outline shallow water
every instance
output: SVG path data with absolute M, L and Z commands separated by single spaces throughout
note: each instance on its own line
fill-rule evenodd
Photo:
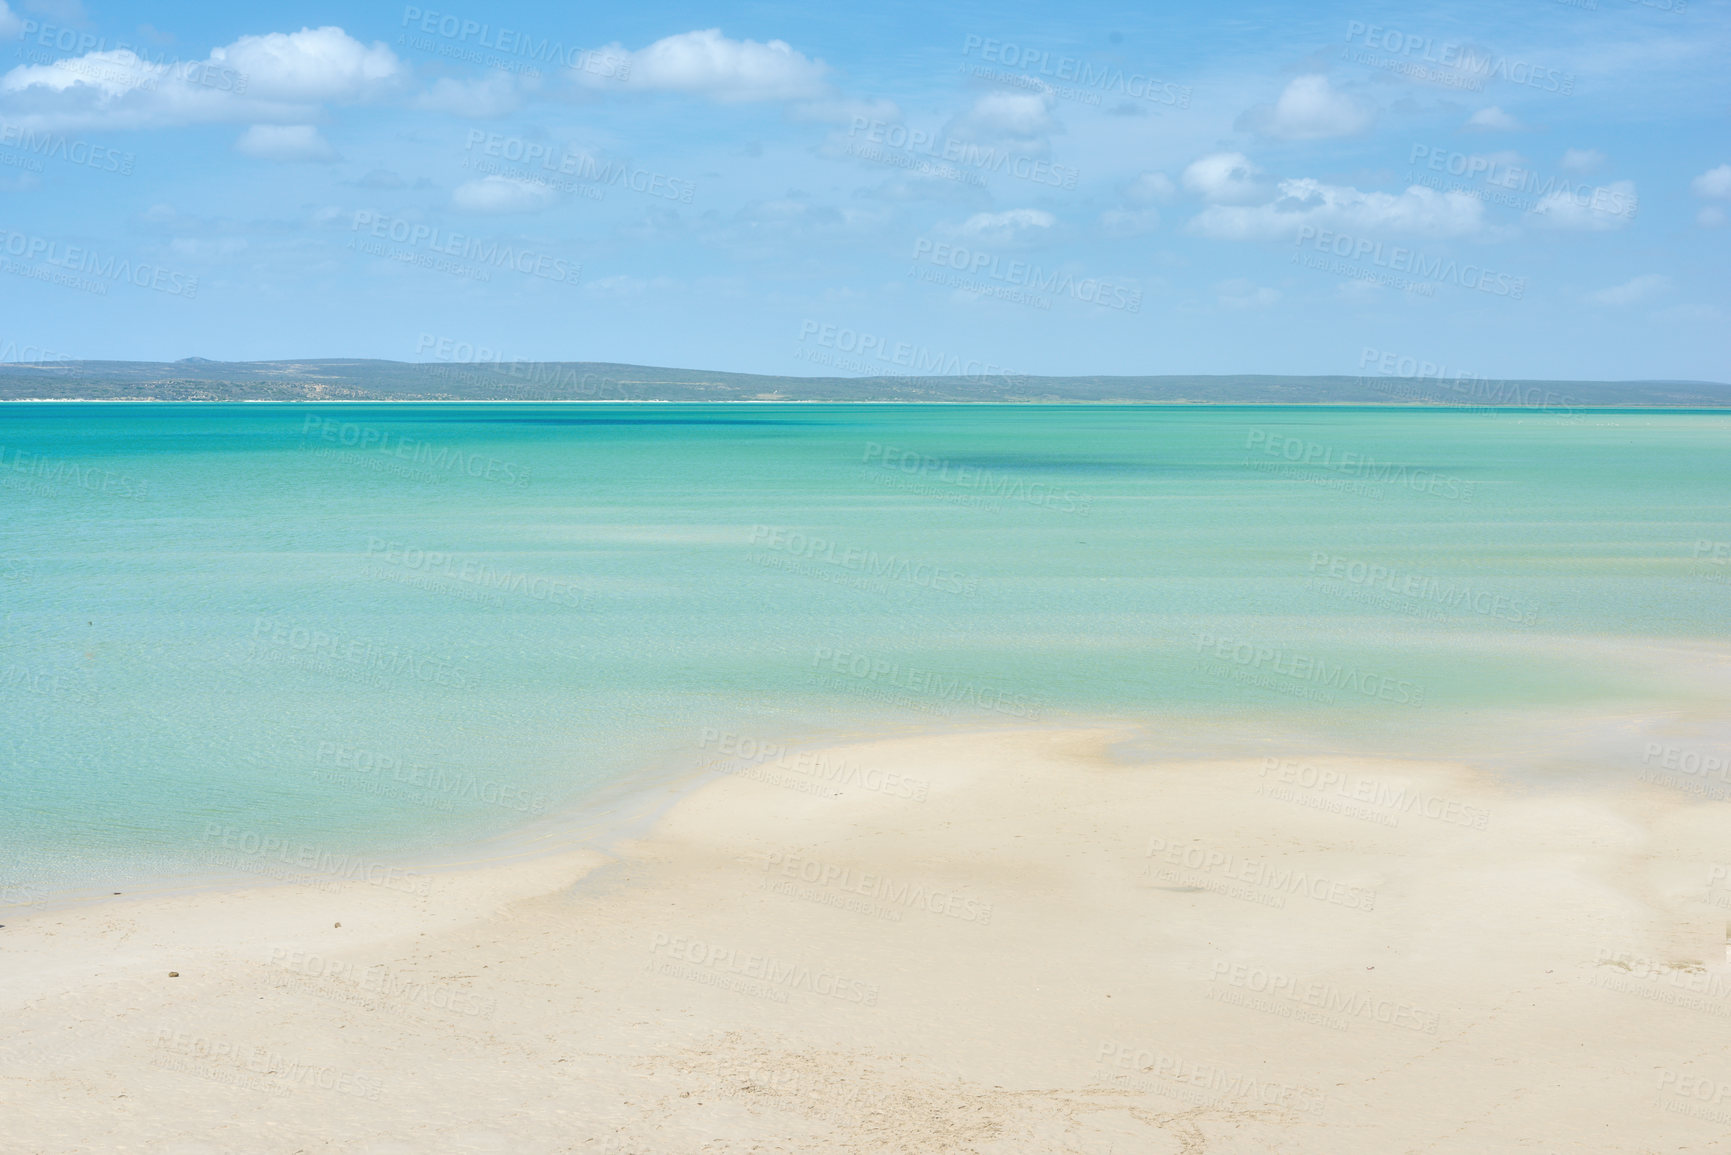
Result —
M 1074 716 L 1254 720 L 1357 741 L 1418 745 L 1443 754 L 1466 718 L 1604 718 L 1625 767 L 1654 741 L 1721 750 L 1731 593 L 1730 416 L 1717 413 L 1549 413 L 1270 407 L 277 405 L 39 405 L 0 410 L 0 869 L 11 902 L 98 881 L 248 868 L 235 848 L 276 842 L 341 855 L 407 856 L 512 830 L 649 768 L 688 768 L 733 736 L 770 743 L 836 728 L 1039 723 Z M 1460 742 L 1494 760 L 1497 743 Z

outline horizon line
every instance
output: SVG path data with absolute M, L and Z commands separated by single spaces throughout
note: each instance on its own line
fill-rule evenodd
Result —
M 282 357 L 245 360 L 221 360 L 192 356 L 169 361 L 104 358 L 61 359 L 46 361 L 0 361 L 0 369 L 64 369 L 74 366 L 127 365 L 172 366 L 179 365 L 236 366 L 342 362 L 363 362 L 420 367 L 450 366 L 476 370 L 524 365 L 588 365 L 692 373 L 722 373 L 732 376 L 818 382 L 920 381 L 1061 381 L 1085 378 L 1135 380 L 1185 379 L 1341 379 L 1387 381 L 1458 381 L 1542 383 L 1576 383 L 1614 385 L 1667 384 L 1731 388 L 1731 382 L 1706 379 L 1660 377 L 1635 378 L 1495 377 L 1479 373 L 1370 374 L 1346 372 L 1316 373 L 1233 372 L 1091 373 L 867 374 L 848 376 L 807 376 L 765 372 L 589 360 L 428 360 L 410 361 L 378 357 L 350 356 Z

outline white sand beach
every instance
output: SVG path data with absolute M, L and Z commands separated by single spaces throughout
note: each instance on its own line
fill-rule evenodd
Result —
M 1121 731 L 1024 729 L 887 739 L 816 753 L 883 771 L 844 787 L 807 791 L 797 767 L 705 776 L 643 836 L 608 847 L 367 882 L 113 899 L 8 916 L 0 941 L 0 1149 L 32 1155 L 117 1151 L 167 1155 L 257 1153 L 1069 1152 L 1668 1152 L 1717 1150 L 1731 1118 L 1731 976 L 1724 949 L 1731 890 L 1718 803 L 1651 786 L 1510 790 L 1461 765 L 1334 758 L 1295 749 L 1233 760 L 1125 759 Z

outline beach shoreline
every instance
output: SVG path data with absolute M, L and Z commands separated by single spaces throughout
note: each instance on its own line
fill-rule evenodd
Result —
M 685 736 L 695 742 L 663 743 L 662 753 L 624 777 L 586 791 L 562 805 L 504 829 L 446 841 L 437 846 L 372 845 L 341 854 L 286 838 L 267 848 L 253 830 L 227 839 L 236 845 L 223 847 L 221 832 L 241 829 L 214 823 L 229 870 L 211 865 L 223 855 L 206 850 L 203 861 L 183 863 L 161 872 L 102 876 L 51 892 L 36 882 L 9 887 L 6 893 L 42 890 L 43 896 L 29 901 L 0 901 L 0 925 L 34 915 L 210 893 L 270 891 L 286 887 L 309 887 L 329 892 L 353 880 L 354 873 L 375 875 L 367 884 L 412 894 L 415 888 L 397 884 L 407 875 L 415 882 L 578 854 L 612 855 L 619 843 L 644 836 L 668 810 L 711 784 L 735 775 L 756 780 L 779 779 L 788 789 L 821 790 L 839 768 L 826 766 L 823 753 L 847 738 L 891 731 L 905 737 L 973 731 L 978 721 L 950 719 L 941 722 L 810 726 L 764 738 L 762 726 L 739 731 L 701 726 Z M 1092 722 L 1072 717 L 1070 726 Z
M 325 1111 L 323 1139 L 357 1151 L 1019 1150 L 1087 1152 L 1218 1150 L 1356 1151 L 1509 1149 L 1524 1141 L 1616 1152 L 1707 1141 L 1714 1123 L 1696 1097 L 1731 1000 L 1720 932 L 1731 881 L 1713 878 L 1716 804 L 1637 782 L 1527 788 L 1462 763 L 1341 754 L 1295 745 L 1210 759 L 1130 724 L 892 734 L 805 752 L 810 759 L 880 768 L 881 777 L 809 792 L 759 774 L 694 772 L 653 819 L 610 845 L 447 871 L 424 896 L 356 882 L 331 891 L 291 886 L 137 897 L 9 918 L 0 938 L 10 978 L 0 1009 L 0 1131 L 17 1150 L 294 1151 L 310 1143 Z

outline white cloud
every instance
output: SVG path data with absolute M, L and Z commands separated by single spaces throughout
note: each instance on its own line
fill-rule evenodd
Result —
M 1050 112 L 1051 97 L 1041 93 L 992 92 L 980 97 L 963 120 L 967 128 L 975 135 L 992 137 L 1029 138 L 1044 135 L 1053 128 Z
M 1032 156 L 1048 155 L 1051 147 L 1050 136 L 1059 127 L 1051 112 L 1054 99 L 1049 93 L 996 91 L 982 95 L 964 112 L 954 117 L 938 131 L 939 141 L 959 140 L 996 148 L 1001 147 Z
M 1483 205 L 1479 198 L 1464 192 L 1441 193 L 1416 184 L 1397 195 L 1322 184 L 1311 178 L 1280 181 L 1278 196 L 1269 203 L 1251 206 L 1213 204 L 1189 222 L 1186 231 L 1221 240 L 1271 240 L 1292 236 L 1304 225 L 1354 233 L 1399 233 L 1442 237 L 1465 236 L 1479 232 L 1483 225 Z
M 20 65 L 0 77 L 0 92 L 24 94 L 38 88 L 54 94 L 77 93 L 87 90 L 109 100 L 140 90 L 156 90 L 171 71 L 167 66 L 149 63 L 127 49 L 87 53 L 83 56 L 67 58 L 43 65 Z
M 601 50 L 601 55 L 622 55 L 630 61 L 622 86 L 639 91 L 682 92 L 725 102 L 818 99 L 828 94 L 828 65 L 805 56 L 780 39 L 762 43 L 750 40 L 730 40 L 715 28 L 668 36 L 633 54 L 614 44 Z M 573 74 L 581 81 L 597 87 L 621 82 L 579 71 Z
M 1215 203 L 1234 204 L 1253 203 L 1264 199 L 1268 195 L 1267 184 L 1260 169 L 1241 153 L 1217 153 L 1205 156 L 1191 163 L 1184 171 L 1181 178 L 1185 188 Z
M 1611 306 L 1625 306 L 1640 303 L 1666 290 L 1670 285 L 1669 277 L 1657 274 L 1638 275 L 1623 284 L 1596 291 L 1588 296 L 1595 303 Z
M 1024 243 L 1049 233 L 1057 224 L 1057 218 L 1051 213 L 1043 210 L 1023 208 L 992 213 L 986 212 L 974 214 L 953 230 L 956 234 L 977 243 L 1000 246 Z
M 1606 158 L 1602 152 L 1592 149 L 1577 149 L 1571 148 L 1566 150 L 1561 159 L 1561 166 L 1568 171 L 1582 173 L 1590 173 L 1602 166 Z
M 457 209 L 482 213 L 518 213 L 540 211 L 556 201 L 556 192 L 547 184 L 495 175 L 490 175 L 461 185 L 453 191 L 452 202 Z
M 11 39 L 20 35 L 24 24 L 16 15 L 11 12 L 5 0 L 0 0 L 0 39 Z
M 232 68 L 247 78 L 247 96 L 295 102 L 351 101 L 361 99 L 402 76 L 403 65 L 382 41 L 367 47 L 334 25 L 316 29 L 305 28 L 293 34 L 273 33 L 261 36 L 242 36 L 231 45 L 212 50 L 210 62 Z
M 1606 231 L 1623 227 L 1633 220 L 1639 204 L 1634 183 L 1626 180 L 1594 188 L 1589 192 L 1583 188 L 1560 188 L 1542 198 L 1529 213 L 1539 223 L 1554 229 L 1573 231 Z
M 405 76 L 405 68 L 385 44 L 363 45 L 335 26 L 259 36 L 243 36 L 230 45 L 213 49 L 206 61 L 150 62 L 125 49 L 94 52 L 45 64 L 18 66 L 0 77 L 0 105 L 12 117 L 36 128 L 82 127 L 131 128 L 224 121 L 299 122 L 312 118 L 321 103 L 361 101 L 393 88 Z
M 1250 109 L 1239 119 L 1238 127 L 1266 136 L 1290 140 L 1314 140 L 1354 135 L 1368 128 L 1375 115 L 1354 99 L 1334 89 L 1324 74 L 1310 74 L 1297 77 L 1290 82 L 1272 107 L 1263 105 Z
M 1722 164 L 1698 176 L 1691 183 L 1691 188 L 1695 195 L 1706 198 L 1722 199 L 1731 198 L 1731 164 Z
M 1245 279 L 1232 279 L 1217 285 L 1218 303 L 1226 308 L 1239 310 L 1270 307 L 1282 300 L 1282 294 L 1276 289 L 1258 286 Z
M 327 162 L 338 159 L 337 153 L 313 125 L 252 125 L 236 141 L 236 150 L 245 155 L 266 160 Z
M 415 107 L 427 111 L 442 112 L 466 118 L 492 118 L 505 115 L 516 110 L 521 102 L 512 74 L 496 71 L 481 79 L 463 80 L 451 77 L 441 77 L 426 91 L 415 98 Z
M 1465 127 L 1490 131 L 1517 131 L 1523 127 L 1515 117 L 1496 106 L 1490 106 L 1476 111 L 1467 121 Z

